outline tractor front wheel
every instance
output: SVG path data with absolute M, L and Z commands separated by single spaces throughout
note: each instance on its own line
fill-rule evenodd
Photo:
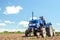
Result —
M 32 29 L 28 28 L 25 32 L 25 36 L 30 36 L 32 34 L 30 34 Z
M 34 36 L 37 36 L 37 28 L 34 28 L 33 31 Z

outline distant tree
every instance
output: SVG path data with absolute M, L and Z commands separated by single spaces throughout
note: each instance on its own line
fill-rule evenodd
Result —
M 4 33 L 8 33 L 8 31 L 4 31 Z
M 22 33 L 19 31 L 17 31 L 17 33 Z

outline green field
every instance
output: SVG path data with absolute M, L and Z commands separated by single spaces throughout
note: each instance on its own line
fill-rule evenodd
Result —
M 0 34 L 24 34 L 24 32 L 16 31 L 18 32 L 13 32 L 3 31 L 5 32 L 0 32 Z M 55 32 L 55 34 L 60 35 L 60 32 Z
M 0 32 L 0 34 L 24 34 L 24 32 L 16 31 L 18 32 L 13 32 L 3 31 L 5 32 Z

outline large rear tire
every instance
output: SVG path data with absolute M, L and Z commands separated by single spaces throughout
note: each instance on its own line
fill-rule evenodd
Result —
M 46 31 L 44 27 L 41 28 L 42 32 L 41 30 L 42 36 L 42 37 L 46 37 Z
M 52 25 L 49 25 L 48 30 L 49 28 L 49 35 L 51 38 L 54 34 L 54 32 L 52 26 Z

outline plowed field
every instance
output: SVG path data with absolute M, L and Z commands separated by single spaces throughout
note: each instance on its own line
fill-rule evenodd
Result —
M 49 37 L 42 38 L 41 36 L 37 37 L 31 36 L 33 37 L 24 37 L 24 34 L 0 34 L 0 40 L 60 40 L 60 36 L 58 35 L 59 36 Z

